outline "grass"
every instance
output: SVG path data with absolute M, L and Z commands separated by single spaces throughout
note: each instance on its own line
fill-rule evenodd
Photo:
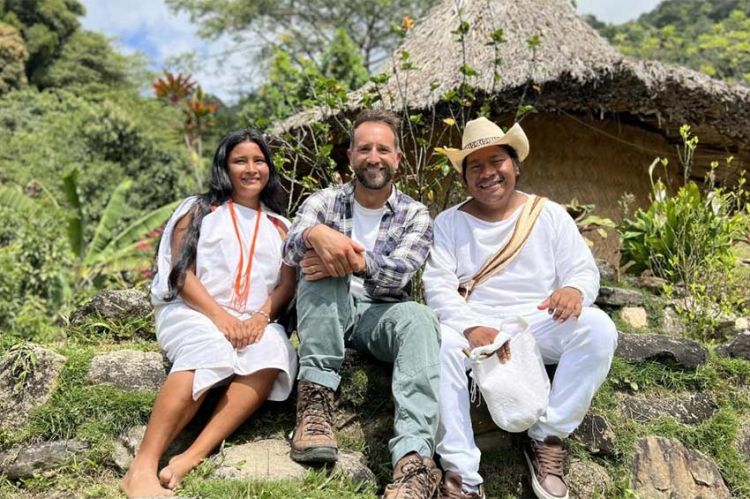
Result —
M 68 347 L 59 352 L 67 357 L 67 361 L 61 372 L 58 383 L 49 400 L 32 412 L 29 422 L 22 431 L 4 432 L 0 435 L 0 444 L 4 447 L 31 440 L 35 441 L 77 438 L 89 442 L 99 442 L 104 437 L 114 437 L 133 425 L 146 424 L 156 394 L 145 392 L 125 392 L 109 386 L 99 385 L 93 386 L 86 384 L 85 378 L 96 349 Z
M 82 345 L 97 345 L 101 343 L 116 343 L 134 340 L 134 344 L 142 344 L 147 343 L 158 350 L 158 345 L 155 345 L 155 328 L 152 315 L 148 315 L 119 320 L 105 321 L 95 317 L 87 317 L 82 323 L 70 326 L 67 330 L 67 342 Z
M 629 363 L 615 357 L 609 377 L 596 396 L 592 408 L 607 419 L 615 433 L 615 454 L 605 459 L 589 455 L 581 442 L 569 441 L 570 454 L 581 460 L 591 460 L 605 467 L 613 483 L 601 497 L 633 498 L 630 488 L 630 466 L 636 441 L 649 434 L 678 439 L 691 449 L 699 450 L 716 462 L 730 487 L 733 496 L 750 498 L 750 467 L 734 444 L 750 418 L 750 361 L 720 358 L 711 350 L 708 362 L 692 372 L 656 362 Z M 17 482 L 0 479 L 0 497 L 38 497 L 56 493 L 81 497 L 122 498 L 119 488 L 120 475 L 108 465 L 115 438 L 132 426 L 146 424 L 155 394 L 126 392 L 107 386 L 89 386 L 85 380 L 92 358 L 100 352 L 124 348 L 151 351 L 158 350 L 143 321 L 137 320 L 103 327 L 94 321 L 68 329 L 66 343 L 53 343 L 47 346 L 67 357 L 58 385 L 47 403 L 36 409 L 25 426 L 17 431 L 0 431 L 0 448 L 35 441 L 75 438 L 87 442 L 91 447 L 60 470 Z M 381 488 L 390 481 L 391 472 L 388 442 L 392 435 L 393 405 L 390 395 L 389 365 L 363 363 L 345 371 L 339 398 L 339 441 L 342 448 L 364 452 Z M 184 497 L 283 498 L 373 498 L 378 491 L 373 485 L 362 485 L 322 470 L 310 470 L 302 481 L 249 481 L 212 478 L 213 461 L 208 461 L 188 476 L 178 494 Z M 642 424 L 624 418 L 617 403 L 621 393 L 641 393 L 658 396 L 684 392 L 710 392 L 720 408 L 709 420 L 697 425 L 684 425 L 667 416 Z M 489 497 L 507 498 L 529 495 L 528 474 L 519 441 L 513 440 L 513 448 L 483 453 L 481 471 L 486 480 Z M 262 438 L 285 438 L 294 425 L 294 402 L 269 403 L 238 429 L 228 441 L 240 443 Z M 2 337 L 0 348 L 4 353 L 19 340 Z M 128 334 L 128 327 L 141 332 Z M 656 308 L 647 301 L 647 309 Z
M 334 474 L 330 475 L 325 471 L 313 469 L 308 471 L 303 480 L 262 481 L 233 480 L 208 478 L 208 473 L 203 473 L 199 469 L 189 475 L 182 485 L 178 495 L 188 497 L 215 498 L 250 499 L 261 498 L 304 498 L 308 499 L 351 498 L 377 498 L 375 489 L 372 485 L 356 483 L 342 476 Z
M 629 486 L 630 466 L 636 440 L 649 435 L 658 435 L 679 440 L 689 448 L 701 451 L 715 461 L 730 488 L 733 497 L 750 497 L 750 468 L 734 445 L 742 422 L 750 407 L 750 396 L 739 389 L 750 382 L 750 362 L 742 360 L 718 358 L 712 354 L 708 363 L 693 371 L 685 371 L 653 362 L 631 363 L 615 358 L 608 379 L 598 393 L 592 406 L 594 411 L 605 416 L 615 434 L 615 454 L 608 462 L 608 470 L 616 482 L 606 497 L 629 497 Z M 720 408 L 712 417 L 698 425 L 687 425 L 676 422 L 672 417 L 665 416 L 643 424 L 622 417 L 619 410 L 616 394 L 622 392 L 645 392 L 652 396 L 688 391 L 712 393 Z M 573 444 L 575 455 L 587 455 L 580 448 L 580 444 Z

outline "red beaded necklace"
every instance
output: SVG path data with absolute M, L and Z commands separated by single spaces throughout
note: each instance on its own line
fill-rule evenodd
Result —
M 247 266 L 244 270 L 244 251 L 236 214 L 233 201 L 230 198 L 228 205 L 240 251 L 239 261 L 236 276 L 234 282 L 231 306 L 240 312 L 244 311 L 245 306 L 251 290 L 251 272 L 255 248 L 262 211 L 260 204 L 257 212 L 253 237 L 249 250 Z

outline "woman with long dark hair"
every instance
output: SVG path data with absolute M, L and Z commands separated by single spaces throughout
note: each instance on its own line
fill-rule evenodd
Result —
M 257 131 L 246 129 L 230 133 L 222 139 L 214 155 L 208 193 L 186 199 L 168 222 L 158 250 L 158 270 L 151 288 L 158 342 L 174 366 L 158 395 L 140 448 L 121 486 L 129 497 L 172 495 L 179 482 L 266 400 L 285 400 L 291 391 L 297 370 L 297 356 L 282 327 L 273 321 L 292 299 L 295 286 L 294 269 L 282 264 L 282 244 L 289 222 L 279 215 L 281 188 L 268 146 Z M 207 425 L 189 448 L 175 457 L 157 474 L 159 459 L 169 445 L 196 413 L 209 389 L 219 384 L 229 384 Z

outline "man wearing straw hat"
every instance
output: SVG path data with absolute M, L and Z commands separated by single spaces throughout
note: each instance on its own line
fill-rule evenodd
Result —
M 533 490 L 539 498 L 556 499 L 569 497 L 563 474 L 565 451 L 562 441 L 580 424 L 595 394 L 608 373 L 617 341 L 617 331 L 611 319 L 602 311 L 591 307 L 599 290 L 599 274 L 592 255 L 568 213 L 557 203 L 515 190 L 529 147 L 528 139 L 518 123 L 505 132 L 484 117 L 468 122 L 462 136 L 462 149 L 446 151 L 449 159 L 463 179 L 471 199 L 441 213 L 434 222 L 434 244 L 423 277 L 427 304 L 436 311 L 441 325 L 440 418 L 437 449 L 445 473 L 441 487 L 442 498 L 483 498 L 482 478 L 479 474 L 480 452 L 473 440 L 465 349 L 492 344 L 502 319 L 518 315 L 528 323 L 545 363 L 558 363 L 545 414 L 528 430 L 529 441 L 524 453 L 531 472 Z M 509 341 L 498 353 L 503 361 L 513 353 Z

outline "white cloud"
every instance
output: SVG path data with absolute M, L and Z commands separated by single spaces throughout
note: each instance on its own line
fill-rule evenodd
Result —
M 619 24 L 625 22 L 635 19 L 644 13 L 652 10 L 661 2 L 659 0 L 577 0 L 577 11 L 582 14 L 592 14 L 600 20 L 609 23 Z
M 169 58 L 194 51 L 197 57 L 197 64 L 192 73 L 194 78 L 209 92 L 226 101 L 235 101 L 240 94 L 249 92 L 258 82 L 258 73 L 252 70 L 255 66 L 253 54 L 249 49 L 243 52 L 236 50 L 237 44 L 228 37 L 224 36 L 216 40 L 204 40 L 197 35 L 197 26 L 191 22 L 187 13 L 171 13 L 162 0 L 82 0 L 87 12 L 82 22 L 84 28 L 102 33 L 114 39 L 124 52 L 139 51 L 144 53 L 151 59 L 153 69 L 160 70 Z

